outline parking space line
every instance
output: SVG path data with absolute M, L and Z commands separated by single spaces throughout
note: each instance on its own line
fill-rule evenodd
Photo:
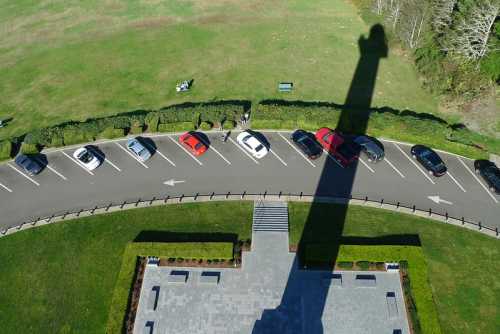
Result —
M 40 184 L 36 181 L 16 168 L 9 163 L 7 163 L 8 166 L 24 177 L 33 183 L 37 186 L 40 186 Z
M 197 138 L 210 149 L 214 151 L 217 154 L 229 165 L 231 165 L 231 162 L 222 155 L 213 145 L 214 144 L 209 144 L 205 142 L 205 141 L 200 138 Z
M 483 188 L 493 200 L 496 203 L 498 203 L 498 201 L 495 197 L 488 189 L 479 179 L 475 174 L 475 173 L 471 171 L 469 167 L 458 157 L 457 158 L 465 168 L 476 180 Z
M 457 185 L 463 192 L 467 192 L 466 191 L 464 188 L 457 180 L 449 171 L 448 169 L 447 174 Z
M 257 164 L 259 164 L 260 163 L 247 152 L 238 144 L 230 137 L 228 139 L 237 147 L 246 155 Z
M 302 157 L 313 167 L 316 167 L 316 165 L 309 160 L 311 159 L 309 159 L 301 152 L 285 137 L 280 133 L 278 133 L 279 136 L 288 143 L 289 147 L 290 146 Z
M 145 163 L 140 160 L 125 148 L 121 145 L 119 143 L 115 142 L 115 144 L 119 147 L 130 156 L 136 161 L 142 165 L 143 167 L 148 168 L 149 168 Z
M 361 157 L 359 157 L 358 160 L 369 170 L 373 173 L 375 173 L 375 172 L 367 163 L 363 161 Z
M 416 167 L 432 184 L 435 184 L 435 182 L 418 166 L 414 160 L 410 157 L 395 143 L 393 143 L 400 152 Z
M 323 149 L 323 152 L 332 160 L 339 166 L 343 168 L 345 167 L 341 165 L 326 149 Z
M 287 166 L 286 162 L 277 155 L 274 151 L 275 150 L 269 149 L 270 152 L 285 166 Z
M 61 153 L 62 153 L 76 164 L 80 167 L 87 172 L 92 175 L 94 175 L 92 171 L 91 171 L 86 168 L 76 160 L 66 153 L 67 152 L 61 151 Z
M 1 187 L 7 191 L 11 193 L 13 192 L 11 189 L 4 185 L 5 184 L 0 183 L 0 187 Z
M 403 178 L 405 178 L 405 177 L 391 162 L 386 158 L 384 158 L 384 160 Z
M 154 152 L 159 154 L 162 158 L 168 162 L 173 166 L 176 167 L 175 163 L 174 163 L 161 152 L 158 148 L 154 148 L 149 145 L 145 143 L 143 143 L 150 151 L 154 151 Z
M 64 180 L 67 180 L 67 178 L 63 175 L 48 164 L 45 166 L 54 173 L 60 177 Z
M 118 167 L 112 162 L 103 155 L 97 152 L 92 152 L 94 153 L 101 159 L 105 162 L 109 164 L 118 171 L 121 172 L 121 169 Z
M 178 146 L 192 158 L 200 165 L 202 165 L 204 164 L 200 161 L 185 148 L 179 143 L 174 139 L 172 137 L 168 136 L 168 138 Z

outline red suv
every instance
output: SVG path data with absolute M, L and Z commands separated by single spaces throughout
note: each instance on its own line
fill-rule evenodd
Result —
M 328 128 L 321 128 L 316 132 L 315 136 L 317 140 L 328 153 L 343 167 L 347 166 L 358 159 L 359 155 L 359 149 L 357 149 L 356 144 L 352 142 L 347 140 L 343 135 L 338 132 Z
M 179 137 L 179 142 L 196 156 L 199 156 L 206 152 L 206 150 L 209 148 L 197 137 L 195 132 L 188 132 Z

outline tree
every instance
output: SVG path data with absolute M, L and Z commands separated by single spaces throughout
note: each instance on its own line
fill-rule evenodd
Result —
M 453 54 L 459 54 L 469 60 L 478 60 L 484 57 L 490 50 L 490 44 L 488 43 L 494 22 L 499 13 L 500 5 L 500 0 L 479 0 L 467 11 L 466 15 L 462 15 L 458 18 L 456 23 L 449 29 L 443 44 L 443 50 L 447 51 Z
M 452 21 L 452 17 L 453 11 L 458 0 L 432 0 L 432 13 L 433 11 L 431 22 L 434 31 L 438 33 L 443 33 L 450 25 Z

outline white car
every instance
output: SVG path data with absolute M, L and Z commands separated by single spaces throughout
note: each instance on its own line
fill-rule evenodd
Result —
M 101 162 L 95 154 L 90 150 L 84 147 L 82 147 L 78 149 L 73 153 L 73 157 L 86 168 L 89 170 L 93 170 L 97 168 L 101 163 Z
M 266 145 L 253 134 L 252 134 L 247 131 L 244 131 L 237 136 L 237 142 L 247 151 L 254 157 L 259 159 L 265 156 L 268 152 Z

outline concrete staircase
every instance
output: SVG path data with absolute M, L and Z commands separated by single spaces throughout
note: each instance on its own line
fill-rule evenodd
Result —
M 256 232 L 262 231 L 271 232 L 288 232 L 288 207 L 286 202 L 270 201 L 266 201 L 260 200 L 254 202 L 253 221 L 253 231 Z

